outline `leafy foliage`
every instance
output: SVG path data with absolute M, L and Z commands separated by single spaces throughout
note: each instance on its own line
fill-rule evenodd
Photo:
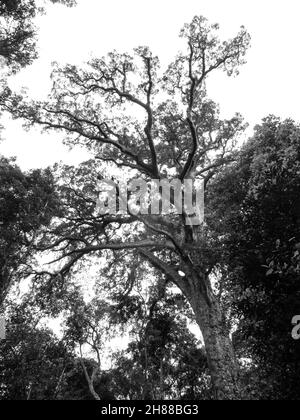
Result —
M 32 258 L 35 250 L 34 243 L 40 227 L 49 225 L 54 211 L 58 208 L 58 198 L 55 192 L 55 188 L 53 178 L 49 170 L 36 170 L 28 173 L 24 173 L 17 167 L 13 161 L 2 158 L 0 160 L 0 265 L 1 269 L 0 274 L 0 303 L 2 304 L 4 298 L 13 282 L 30 270 L 28 265 Z
M 9 67 L 14 71 L 30 64 L 37 56 L 35 40 L 36 36 L 36 30 L 33 22 L 36 15 L 43 11 L 37 4 L 36 0 L 1 0 L 0 5 L 0 21 L 1 25 L 0 30 L 0 56 Z M 53 3 L 62 3 L 71 6 L 75 4 L 75 1 L 71 0 L 49 0 Z
M 186 324 L 183 320 L 174 318 L 160 308 L 147 323 L 143 332 L 140 336 L 138 341 L 132 341 L 127 350 L 116 355 L 115 368 L 113 372 L 113 383 L 116 388 L 115 395 L 122 399 L 186 399 L 190 400 L 197 399 L 207 399 L 211 398 L 210 382 L 207 367 L 207 360 L 204 352 L 195 338 L 189 331 Z
M 283 121 L 271 116 L 264 120 L 263 124 L 257 127 L 255 135 L 245 146 L 237 163 L 228 169 L 215 184 L 211 202 L 212 214 L 215 221 L 215 231 L 221 240 L 225 269 L 223 273 L 226 283 L 224 295 L 229 305 L 234 309 L 232 313 L 239 322 L 236 340 L 241 356 L 253 358 L 253 363 L 259 366 L 258 375 L 261 381 L 257 395 L 267 398 L 283 399 L 299 399 L 298 379 L 299 375 L 299 343 L 291 339 L 291 319 L 300 312 L 299 299 L 299 254 L 300 230 L 299 206 L 300 176 L 300 129 L 292 120 Z
M 7 317 L 7 339 L 0 342 L 0 377 L 1 385 L 0 390 L 1 400 L 45 400 L 56 399 L 59 389 L 61 376 L 72 358 L 71 349 L 67 347 L 53 335 L 53 333 L 44 328 L 37 328 L 36 324 L 38 320 L 32 314 L 25 305 L 15 306 L 10 306 L 9 314 Z

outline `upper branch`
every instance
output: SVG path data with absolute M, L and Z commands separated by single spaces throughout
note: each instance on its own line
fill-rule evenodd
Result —
M 151 99 L 153 88 L 152 70 L 151 59 L 150 57 L 144 57 L 146 62 L 148 79 L 148 88 L 146 89 L 147 93 L 147 102 L 146 109 L 148 117 L 147 124 L 145 128 L 145 133 L 147 137 L 151 153 L 153 169 L 156 178 L 159 178 L 159 173 L 157 155 L 155 146 L 152 134 L 153 120 L 153 112 L 151 106 Z
M 194 51 L 193 46 L 191 42 L 189 42 L 190 53 L 189 60 L 189 72 L 190 86 L 188 103 L 187 116 L 187 120 L 189 128 L 191 133 L 192 139 L 192 149 L 189 155 L 185 165 L 180 175 L 180 179 L 183 180 L 189 175 L 194 163 L 194 159 L 198 150 L 198 141 L 197 128 L 194 123 L 192 117 L 193 110 L 196 91 L 197 86 L 199 86 L 199 80 L 194 76 L 193 71 L 193 65 Z

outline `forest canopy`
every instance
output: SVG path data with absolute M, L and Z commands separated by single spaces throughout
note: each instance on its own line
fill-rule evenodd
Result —
M 105 56 L 91 59 L 85 66 L 55 65 L 52 76 L 53 88 L 47 101 L 36 101 L 5 86 L 0 93 L 0 110 L 30 128 L 39 128 L 42 132 L 63 134 L 65 144 L 72 148 L 79 145 L 89 151 L 90 159 L 77 165 L 58 163 L 46 169 L 24 171 L 11 159 L 0 157 L 0 309 L 7 320 L 6 338 L 0 342 L 0 399 L 7 400 L 228 400 L 253 399 L 299 399 L 299 342 L 292 339 L 292 318 L 299 313 L 300 228 L 300 126 L 291 119 L 283 120 L 271 115 L 256 126 L 254 134 L 241 143 L 247 125 L 240 112 L 224 119 L 219 106 L 209 96 L 208 81 L 215 73 L 222 72 L 229 77 L 237 76 L 246 62 L 251 37 L 244 26 L 231 39 L 222 39 L 219 24 L 212 24 L 202 16 L 197 16 L 179 32 L 185 46 L 165 69 L 148 47 L 139 47 L 128 53 L 111 52 Z M 128 209 L 128 213 L 102 214 L 97 213 L 98 185 L 101 180 L 130 182 L 137 179 L 149 184 L 153 180 L 202 182 L 205 195 L 205 223 L 193 225 L 184 205 L 182 213 L 140 214 Z M 40 11 L 36 1 L 11 1 L 0 3 L 0 19 L 10 24 L 0 30 L 0 54 L 12 72 L 31 64 L 37 55 L 34 18 Z M 176 190 L 170 191 L 170 206 L 176 207 Z M 71 1 L 61 1 L 69 7 L 75 4 Z

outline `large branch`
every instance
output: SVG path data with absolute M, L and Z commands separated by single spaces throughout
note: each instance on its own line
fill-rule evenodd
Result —
M 201 61 L 202 67 L 200 76 L 195 75 L 193 69 L 193 65 L 195 54 L 194 47 L 190 39 L 188 43 L 190 51 L 190 54 L 188 58 L 188 75 L 190 82 L 190 88 L 188 92 L 188 97 L 187 122 L 191 133 L 192 141 L 192 149 L 189 155 L 185 165 L 180 175 L 180 179 L 183 180 L 188 177 L 195 164 L 196 155 L 198 151 L 199 146 L 197 128 L 194 123 L 192 118 L 195 99 L 197 91 L 202 85 L 205 80 L 210 73 L 219 68 L 226 65 L 228 61 L 235 57 L 235 53 L 229 53 L 225 54 L 221 57 L 214 63 L 207 67 L 206 58 L 206 49 L 202 47 L 201 54 Z
M 139 217 L 137 217 L 138 220 L 142 222 L 145 226 L 154 232 L 155 232 L 168 238 L 180 254 L 181 252 L 182 254 L 181 246 L 173 235 L 164 229 L 158 227 L 148 222 L 145 218 Z
M 159 270 L 165 275 L 167 279 L 172 281 L 173 283 L 179 287 L 182 292 L 186 295 L 188 295 L 189 291 L 188 290 L 188 284 L 185 280 L 185 279 L 181 277 L 175 269 L 169 265 L 165 263 L 157 257 L 151 252 L 146 250 L 140 250 L 139 253 L 142 256 L 149 262 L 150 262 L 153 267 Z
M 120 243 L 102 244 L 93 246 L 89 246 L 84 248 L 80 248 L 71 251 L 61 256 L 57 259 L 48 264 L 52 264 L 62 260 L 63 259 L 71 256 L 75 254 L 80 254 L 80 256 L 96 252 L 103 250 L 108 250 L 115 251 L 137 249 L 149 248 L 162 249 L 175 250 L 175 245 L 171 241 L 159 242 L 148 240 L 138 242 Z
M 180 176 L 181 182 L 189 175 L 194 163 L 194 159 L 196 155 L 198 148 L 198 140 L 197 129 L 192 119 L 192 115 L 194 104 L 196 89 L 199 81 L 197 79 L 193 74 L 193 63 L 194 51 L 191 42 L 189 42 L 190 51 L 189 62 L 189 77 L 191 86 L 190 88 L 188 101 L 187 120 L 188 125 L 191 133 L 192 139 L 192 149 L 189 155 L 186 163 Z
M 46 127 L 65 131 L 73 134 L 77 134 L 89 140 L 111 145 L 119 150 L 123 155 L 127 156 L 135 161 L 139 170 L 140 170 L 148 175 L 152 176 L 153 174 L 152 167 L 150 166 L 140 159 L 139 155 L 122 145 L 116 141 L 108 137 L 99 136 L 93 135 L 83 131 L 82 127 L 80 128 L 71 127 L 64 124 L 56 123 L 45 121 L 37 119 L 33 122 Z M 59 115 L 59 110 L 55 112 Z
M 106 94 L 113 94 L 117 95 L 121 99 L 125 99 L 130 102 L 142 108 L 146 111 L 147 115 L 147 123 L 144 130 L 147 137 L 148 142 L 150 150 L 152 161 L 152 174 L 155 178 L 159 178 L 159 171 L 158 166 L 157 155 L 154 143 L 152 134 L 153 120 L 153 112 L 151 106 L 151 99 L 153 88 L 153 81 L 151 71 L 151 58 L 147 57 L 142 57 L 145 61 L 147 70 L 148 84 L 147 82 L 148 87 L 146 91 L 147 97 L 147 101 L 145 103 L 132 94 L 128 92 L 126 92 L 124 86 L 122 91 L 116 85 L 114 80 L 112 76 L 103 76 L 98 79 L 91 77 L 90 80 L 94 80 L 93 84 L 87 87 L 83 81 L 73 79 L 73 82 L 82 88 L 87 92 L 91 93 L 90 92 L 98 90 Z M 108 87 L 103 86 L 98 83 L 103 79 L 107 82 L 111 82 L 112 86 Z
M 95 136 L 94 140 L 100 141 L 111 145 L 117 148 L 120 152 L 129 157 L 133 159 L 139 165 L 144 169 L 147 168 L 148 171 L 151 168 L 146 164 L 140 160 L 139 156 L 133 151 L 114 140 L 109 137 L 105 132 L 104 127 L 113 135 L 118 136 L 113 131 L 109 129 L 108 125 L 106 123 L 100 124 L 96 122 L 89 120 L 85 118 L 79 117 L 73 114 L 69 111 L 60 109 L 61 110 L 54 110 L 45 108 L 45 111 L 57 115 L 66 115 L 74 121 L 80 124 L 84 123 L 92 126 L 98 129 L 100 136 Z M 81 136 L 89 136 L 82 131 Z
M 153 168 L 156 178 L 159 178 L 159 174 L 157 156 L 155 147 L 152 135 L 153 119 L 153 114 L 151 106 L 151 98 L 153 87 L 153 83 L 151 71 L 151 60 L 149 57 L 145 57 L 147 68 L 148 81 L 149 81 L 148 85 L 147 94 L 147 105 L 146 109 L 148 117 L 148 119 L 147 124 L 145 128 L 145 132 L 147 137 L 151 153 L 152 158 L 152 162 Z
M 194 160 L 196 156 L 198 149 L 198 141 L 197 130 L 193 121 L 192 120 L 190 113 L 187 119 L 187 121 L 191 132 L 192 138 L 192 143 L 193 143 L 191 152 L 190 152 L 186 163 L 179 177 L 182 182 L 190 173 L 194 166 Z

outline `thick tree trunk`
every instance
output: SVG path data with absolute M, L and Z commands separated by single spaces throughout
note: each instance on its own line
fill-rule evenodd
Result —
M 156 257 L 150 253 L 140 251 L 141 255 L 145 256 L 155 267 L 163 271 L 167 277 L 179 287 L 190 303 L 195 314 L 197 322 L 203 335 L 212 382 L 215 394 L 215 399 L 222 400 L 235 400 L 240 399 L 239 374 L 238 364 L 236 359 L 231 341 L 229 337 L 229 332 L 218 301 L 212 290 L 210 282 L 207 276 L 200 272 L 193 264 L 192 260 L 185 258 L 182 264 L 183 277 L 169 265 L 165 264 Z
M 198 324 L 203 336 L 213 388 L 215 393 L 214 397 L 218 400 L 236 400 L 240 399 L 239 375 L 238 363 L 234 353 L 233 347 L 219 303 L 213 294 L 207 280 L 205 281 L 207 289 L 203 291 L 203 279 L 196 277 L 189 279 L 188 294 L 186 289 L 187 297 L 193 309 Z

